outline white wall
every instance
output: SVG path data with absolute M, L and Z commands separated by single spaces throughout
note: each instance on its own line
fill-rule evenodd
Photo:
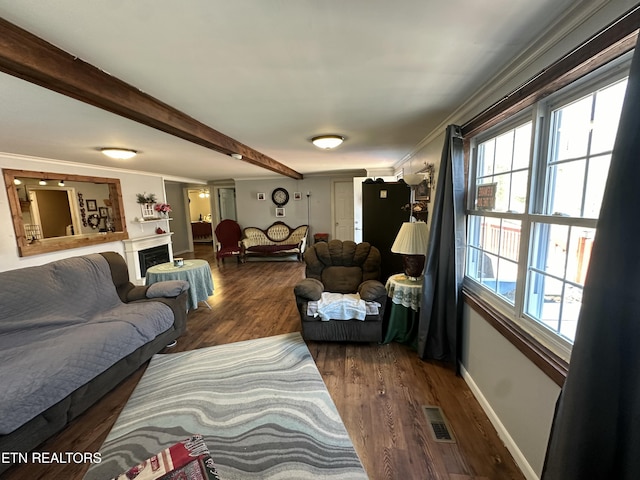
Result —
M 155 234 L 156 223 L 150 223 L 142 225 L 133 222 L 134 218 L 141 217 L 140 207 L 136 202 L 136 193 L 155 193 L 159 201 L 164 198 L 164 188 L 162 176 L 150 175 L 122 170 L 108 169 L 24 156 L 0 153 L 0 168 L 4 168 L 105 177 L 120 179 L 122 191 L 126 225 L 130 238 L 151 235 Z M 6 194 L 0 194 L 0 271 L 10 270 L 23 267 L 43 264 L 63 258 L 105 251 L 115 251 L 124 254 L 124 245 L 120 241 L 78 248 L 51 253 L 26 257 L 20 257 L 17 249 L 11 214 Z M 3 190 L 7 190 L 2 178 Z
M 463 316 L 463 344 L 462 351 L 463 376 L 480 402 L 498 432 L 521 468 L 528 478 L 537 478 L 541 473 L 556 401 L 561 390 L 554 382 L 470 307 L 465 304 Z

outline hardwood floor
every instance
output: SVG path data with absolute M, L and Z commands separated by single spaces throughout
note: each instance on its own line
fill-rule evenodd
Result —
M 386 345 L 307 342 L 309 347 L 370 479 L 435 480 L 495 480 L 524 478 L 464 381 L 447 366 L 421 360 L 407 347 L 394 343 Z M 304 276 L 304 264 L 296 262 L 249 262 L 238 266 L 232 258 L 218 268 L 210 246 L 198 245 L 194 254 L 181 255 L 186 258 L 205 258 L 212 264 L 215 292 L 209 299 L 211 310 L 202 305 L 196 310 L 189 313 L 188 332 L 180 338 L 177 346 L 161 353 L 181 351 L 301 330 L 292 288 Z M 143 366 L 64 430 L 40 446 L 39 451 L 54 452 L 97 452 L 144 371 Z M 2 475 L 3 479 L 13 480 L 56 479 L 80 479 L 89 465 L 25 464 L 13 467 Z M 433 441 L 422 405 L 436 405 L 442 407 L 458 443 L 440 443 Z

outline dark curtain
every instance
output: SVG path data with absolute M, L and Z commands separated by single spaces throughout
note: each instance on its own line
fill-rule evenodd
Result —
M 543 480 L 602 479 L 640 480 L 640 229 L 635 218 L 640 202 L 640 56 L 637 44 L 615 145 L 583 295 L 583 303 L 567 378 L 558 401 L 542 477 Z
M 421 358 L 441 360 L 454 364 L 457 368 L 460 337 L 459 333 L 461 322 L 461 292 L 464 273 L 465 239 L 464 184 L 464 156 L 462 136 L 459 126 L 449 125 L 447 129 L 432 210 L 432 218 L 424 277 L 423 293 L 418 336 L 418 353 Z

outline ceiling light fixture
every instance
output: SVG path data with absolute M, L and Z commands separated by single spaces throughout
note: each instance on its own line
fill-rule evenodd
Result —
M 242 160 L 243 156 L 241 154 L 235 153 L 231 153 L 230 156 L 235 159 L 240 160 Z
M 322 135 L 311 138 L 311 142 L 317 147 L 326 150 L 335 148 L 342 144 L 345 139 L 341 135 Z
M 58 186 L 63 187 L 65 186 L 65 184 L 64 180 L 60 180 L 58 183 Z
M 38 182 L 40 186 L 46 186 L 47 184 L 46 180 L 42 179 Z
M 113 148 L 101 148 L 100 151 L 105 155 L 111 158 L 116 159 L 121 159 L 125 160 L 134 157 L 138 152 L 131 149 Z

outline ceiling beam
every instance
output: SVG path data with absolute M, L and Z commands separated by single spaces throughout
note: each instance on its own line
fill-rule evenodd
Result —
M 0 17 L 0 71 L 159 130 L 226 155 L 241 154 L 243 161 L 295 179 L 303 179 L 302 174 L 214 129 L 151 96 L 66 52 Z

